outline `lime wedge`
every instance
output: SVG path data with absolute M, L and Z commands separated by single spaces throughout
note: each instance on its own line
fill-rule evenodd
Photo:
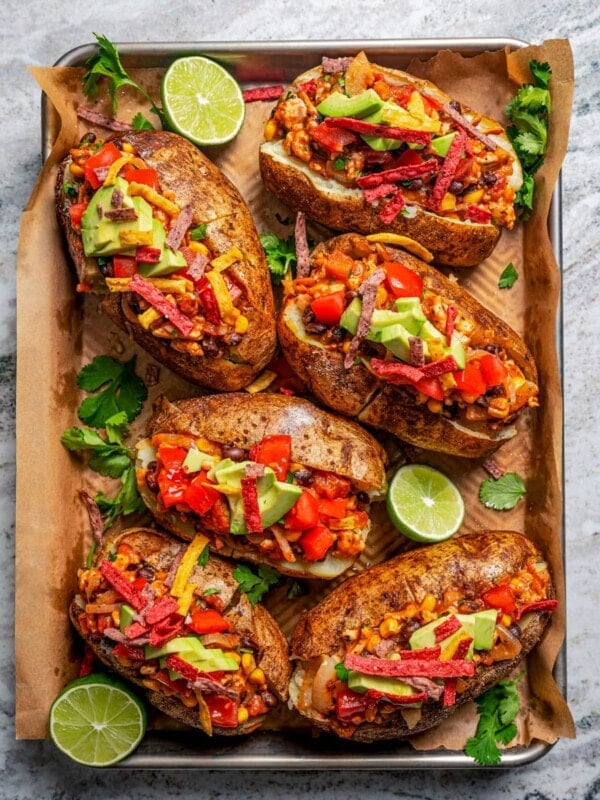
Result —
M 203 146 L 222 144 L 234 138 L 239 131 L 244 120 L 245 104 L 240 87 L 230 73 L 218 63 L 201 56 L 190 56 L 177 59 L 169 67 L 163 77 L 161 88 L 163 108 L 172 129 L 197 145 Z
M 391 480 L 386 499 L 387 509 L 394 526 L 406 536 L 416 541 L 432 543 L 447 539 L 457 532 L 464 518 L 464 503 L 461 495 L 456 487 L 448 477 L 439 471 L 427 465 L 409 464 L 399 469 Z
M 50 711 L 49 730 L 51 739 L 60 750 L 75 761 L 86 766 L 103 767 L 117 763 L 127 756 L 138 746 L 146 731 L 146 711 L 142 702 L 122 683 L 101 673 L 95 673 L 71 682 L 54 701 Z

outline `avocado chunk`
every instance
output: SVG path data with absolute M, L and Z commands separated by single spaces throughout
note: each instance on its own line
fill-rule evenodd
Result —
M 302 493 L 301 487 L 291 484 L 275 481 L 271 487 L 265 491 L 261 491 L 259 478 L 258 495 L 258 502 L 263 530 L 279 521 L 293 506 Z M 248 533 L 244 512 L 244 505 L 241 497 L 234 497 L 228 497 L 231 512 L 230 525 L 230 533 L 238 535 Z
M 374 89 L 368 89 L 350 97 L 339 92 L 335 92 L 331 94 L 317 106 L 317 110 L 322 116 L 329 117 L 351 117 L 359 119 L 369 116 L 383 107 L 384 102 Z
M 132 607 L 125 603 L 121 606 L 120 613 L 120 630 L 123 634 L 125 628 L 132 624 L 134 620 L 136 612 Z
M 172 654 L 180 654 L 187 653 L 194 654 L 198 657 L 202 657 L 207 650 L 202 643 L 201 638 L 197 636 L 187 636 L 183 637 L 177 637 L 170 640 L 160 647 L 145 646 L 144 653 L 146 659 L 165 657 Z
M 403 144 L 401 140 L 378 136 L 369 135 L 361 133 L 361 137 L 370 148 L 378 152 L 391 150 L 400 148 Z M 365 118 L 365 121 L 375 124 L 387 124 L 387 120 L 384 119 L 385 108 L 390 104 L 384 101 L 379 109 Z
M 399 679 L 385 676 L 380 676 L 366 675 L 356 671 L 350 670 L 348 674 L 348 687 L 354 691 L 359 693 L 363 693 L 371 689 L 388 694 L 399 696 L 406 696 L 416 694 L 416 690 Z
M 441 642 L 442 656 L 444 651 L 452 651 L 458 640 L 467 634 L 473 641 L 466 658 L 472 658 L 473 649 L 480 650 L 489 650 L 493 645 L 493 639 L 496 623 L 497 609 L 486 609 L 472 614 L 455 614 L 462 627 Z M 409 640 L 409 645 L 412 650 L 436 646 L 435 630 L 449 615 L 447 614 L 417 629 L 411 636 Z
M 230 459 L 224 459 L 214 467 L 214 476 L 219 484 L 224 484 L 233 489 L 241 490 L 241 480 L 246 476 L 246 465 L 253 463 L 249 461 L 235 462 Z M 269 467 L 265 467 L 265 473 L 257 480 L 257 489 L 259 496 L 272 487 L 275 482 L 275 472 Z
M 493 647 L 497 616 L 497 609 L 492 608 L 477 612 L 473 615 L 475 618 L 474 623 L 473 644 L 475 649 L 480 650 L 489 650 Z
M 118 177 L 113 186 L 102 186 L 95 192 L 82 217 L 82 238 L 85 255 L 93 257 L 106 256 L 118 254 L 125 255 L 131 255 L 135 253 L 135 248 L 123 246 L 119 235 L 122 231 L 129 230 L 140 232 L 147 232 L 153 230 L 153 221 L 152 208 L 148 202 L 141 197 L 130 197 L 127 193 L 129 183 Z M 122 205 L 126 208 L 133 208 L 138 216 L 135 220 L 112 220 L 106 217 L 103 213 L 110 210 L 112 197 L 115 190 L 123 192 Z
M 152 247 L 161 250 L 161 255 L 158 263 L 148 263 L 140 262 L 138 269 L 139 273 L 144 277 L 158 277 L 170 274 L 175 271 L 186 267 L 187 263 L 183 254 L 179 251 L 174 251 L 170 248 L 164 245 L 166 234 L 165 228 L 157 219 L 153 219 L 152 225 L 153 233 Z
M 196 473 L 202 469 L 202 465 L 207 462 L 215 463 L 217 459 L 215 456 L 205 453 L 195 447 L 191 447 L 188 452 L 183 462 L 182 467 L 183 471 L 187 474 Z
M 431 146 L 440 157 L 444 157 L 446 156 L 454 138 L 455 138 L 457 132 L 452 132 L 443 136 L 434 138 L 431 141 Z
M 388 326 L 382 329 L 379 341 L 394 355 L 401 360 L 406 362 L 410 362 L 410 340 L 414 336 L 400 323 Z
M 205 648 L 200 637 L 196 636 L 187 636 L 174 638 L 158 648 L 147 645 L 144 649 L 144 655 L 146 659 L 158 658 L 163 660 L 170 655 L 177 655 L 197 668 L 207 672 L 214 671 L 234 671 L 238 669 L 238 662 L 218 648 Z
M 353 335 L 356 334 L 362 309 L 362 300 L 358 297 L 354 297 L 343 313 L 340 319 L 340 327 Z

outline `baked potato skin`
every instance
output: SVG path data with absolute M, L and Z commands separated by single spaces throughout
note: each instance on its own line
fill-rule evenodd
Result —
M 287 699 L 287 688 L 291 671 L 286 640 L 271 615 L 260 604 L 253 607 L 245 594 L 239 592 L 237 582 L 233 576 L 234 565 L 213 555 L 204 568 L 196 567 L 191 576 L 196 576 L 199 585 L 218 587 L 220 595 L 228 605 L 224 615 L 236 632 L 260 645 L 260 658 L 256 664 L 265 672 L 271 687 L 282 701 Z M 164 713 L 189 726 L 200 728 L 197 709 L 186 708 L 177 698 L 144 687 L 137 670 L 122 664 L 111 654 L 114 644 L 105 639 L 96 639 L 83 632 L 78 619 L 81 609 L 74 599 L 69 608 L 70 619 L 77 632 L 103 664 L 121 677 L 143 689 L 147 701 Z M 181 543 L 166 534 L 150 528 L 136 528 L 127 530 L 106 539 L 96 555 L 95 564 L 99 564 L 119 542 L 128 542 L 137 550 L 145 554 L 145 560 L 156 568 L 168 570 L 181 547 Z M 261 725 L 262 718 L 255 718 L 236 729 L 214 726 L 213 733 L 227 736 L 250 733 Z
M 436 545 L 415 549 L 369 569 L 344 581 L 317 605 L 301 616 L 291 636 L 292 658 L 303 662 L 337 650 L 345 629 L 359 627 L 365 620 L 382 618 L 385 613 L 400 609 L 408 602 L 420 603 L 428 593 L 441 598 L 445 589 L 460 585 L 469 585 L 477 595 L 523 568 L 531 557 L 543 558 L 532 542 L 522 535 L 511 531 L 486 531 L 481 533 L 464 535 Z M 421 719 L 410 729 L 400 713 L 389 715 L 384 726 L 367 723 L 359 724 L 350 740 L 362 742 L 401 738 L 422 732 L 438 724 L 453 713 L 456 708 L 473 699 L 510 674 L 522 659 L 538 642 L 550 617 L 549 613 L 540 613 L 528 624 L 521 637 L 522 651 L 516 658 L 498 662 L 490 666 L 479 665 L 474 677 L 467 680 L 466 691 L 458 695 L 455 706 L 444 708 L 440 705 L 423 706 Z M 328 720 L 316 714 L 309 716 L 316 726 L 331 731 Z M 551 585 L 548 591 L 549 599 L 555 595 Z
M 60 163 L 56 186 L 56 205 L 58 218 L 65 234 L 67 245 L 80 282 L 92 285 L 92 290 L 107 295 L 100 304 L 103 312 L 150 354 L 187 380 L 221 391 L 235 391 L 248 385 L 273 357 L 276 346 L 274 302 L 266 260 L 250 212 L 238 190 L 220 170 L 190 142 L 175 134 L 163 131 L 131 131 L 111 139 L 118 145 L 127 142 L 133 146 L 149 167 L 157 171 L 160 185 L 172 191 L 175 203 L 181 207 L 192 204 L 194 224 L 206 223 L 206 242 L 218 255 L 237 245 L 245 257 L 229 267 L 228 272 L 244 290 L 244 313 L 248 319 L 248 329 L 237 346 L 230 348 L 230 358 L 213 359 L 207 356 L 197 357 L 175 350 L 164 340 L 158 339 L 140 325 L 131 306 L 131 293 L 109 293 L 94 258 L 85 258 L 80 234 L 71 226 L 68 202 L 62 189 L 71 158 L 67 157 Z
M 367 203 L 360 191 L 339 186 L 333 181 L 326 182 L 319 178 L 313 179 L 303 167 L 286 155 L 279 143 L 268 143 L 260 148 L 259 161 L 262 179 L 266 188 L 284 204 L 335 231 L 354 231 L 365 234 L 385 231 L 408 236 L 418 241 L 431 252 L 436 263 L 456 267 L 473 267 L 485 260 L 495 248 L 501 233 L 501 229 L 492 224 L 466 223 L 441 217 L 418 208 L 415 215 L 411 218 L 399 214 L 390 224 L 384 224 L 379 217 L 380 210 Z
M 469 458 L 487 457 L 495 451 L 504 440 L 501 436 L 479 436 L 464 427 L 458 428 L 447 418 L 429 411 L 426 405 L 416 406 L 413 395 L 401 387 L 392 386 L 377 379 L 363 365 L 355 365 L 346 370 L 342 353 L 324 348 L 304 332 L 301 316 L 290 299 L 283 303 L 277 322 L 278 337 L 289 364 L 319 401 L 340 413 L 355 417 L 363 424 L 386 431 L 415 446 L 436 451 Z M 396 260 L 411 268 L 421 276 L 424 288 L 448 299 L 476 321 L 482 338 L 504 347 L 519 366 L 528 380 L 537 383 L 537 370 L 533 357 L 526 344 L 514 330 L 456 283 L 446 278 L 442 273 L 411 254 L 391 247 L 385 247 L 388 260 Z M 322 251 L 330 252 L 338 248 L 350 248 L 353 239 L 363 239 L 357 234 L 343 234 L 316 245 L 313 256 Z

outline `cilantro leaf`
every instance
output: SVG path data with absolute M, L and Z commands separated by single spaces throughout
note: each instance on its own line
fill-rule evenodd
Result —
M 72 451 L 87 450 L 93 451 L 89 463 L 90 468 L 104 476 L 118 479 L 131 464 L 131 456 L 127 448 L 119 441 L 111 441 L 103 438 L 92 429 L 73 427 L 63 433 L 61 437 L 61 443 L 68 449 Z
M 479 500 L 487 507 L 496 510 L 509 510 L 515 507 L 517 503 L 526 493 L 526 487 L 522 478 L 516 473 L 509 472 L 497 479 L 491 477 L 482 482 L 479 492 Z
M 529 63 L 529 67 L 536 84 L 540 87 L 547 88 L 552 72 L 552 71 L 548 62 L 539 62 L 533 58 Z
M 530 213 L 533 209 L 533 203 L 535 184 L 534 179 L 532 175 L 526 175 L 524 178 L 523 183 L 516 195 L 515 200 L 516 204 L 524 208 L 521 214 L 521 218 L 525 220 L 529 218 Z
M 257 567 L 258 574 L 254 573 L 251 568 L 245 565 L 238 565 L 234 571 L 234 576 L 240 586 L 240 590 L 246 594 L 252 605 L 256 605 L 262 598 L 274 585 L 278 583 L 281 577 L 275 569 L 267 565 L 262 564 Z
M 200 554 L 197 561 L 197 565 L 203 567 L 207 565 L 210 554 L 210 550 L 209 545 L 206 545 Z
M 296 264 L 295 240 L 293 236 L 283 239 L 272 233 L 264 233 L 259 236 L 267 261 L 271 276 L 272 283 L 278 286 L 285 274 Z
M 122 485 L 117 495 L 113 498 L 108 498 L 102 492 L 95 496 L 95 500 L 101 512 L 105 518 L 104 529 L 109 528 L 118 515 L 127 515 L 145 510 L 145 506 L 137 490 L 136 472 L 134 464 L 130 462 L 129 466 L 121 477 Z
M 306 595 L 308 591 L 305 585 L 298 581 L 293 581 L 287 593 L 287 598 L 290 599 Z
M 127 416 L 127 421 L 131 422 L 141 411 L 147 396 L 147 390 L 145 385 L 135 372 L 135 356 L 127 362 L 123 363 L 107 356 L 96 356 L 91 363 L 81 369 L 77 376 L 77 385 L 87 392 L 97 393 L 85 399 L 79 407 L 78 416 L 82 421 L 96 428 L 104 427 L 108 419 L 123 410 Z
M 518 274 L 512 262 L 509 262 L 501 274 L 498 283 L 498 287 L 501 289 L 507 288 L 511 288 L 518 279 Z
M 479 714 L 479 718 L 475 735 L 468 740 L 465 747 L 465 753 L 482 766 L 500 764 L 501 754 L 497 744 L 508 744 L 517 735 L 517 728 L 514 722 L 519 710 L 518 683 L 520 676 L 514 680 L 504 679 L 476 699 Z
M 348 677 L 350 670 L 345 666 L 343 662 L 341 662 L 335 665 L 335 671 L 337 676 L 340 681 L 347 683 L 348 681 Z
M 133 130 L 153 130 L 155 129 L 151 122 L 140 112 L 137 112 L 134 116 L 132 120 L 132 126 Z

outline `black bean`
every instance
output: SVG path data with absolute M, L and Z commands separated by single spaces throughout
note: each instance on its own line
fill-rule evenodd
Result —
M 309 305 L 303 312 L 303 322 L 306 324 L 304 325 L 314 322 L 316 318 Z
M 370 504 L 370 500 L 369 496 L 366 492 L 362 491 L 357 494 L 357 503 L 361 506 L 367 506 Z
M 338 326 L 335 326 L 329 330 L 328 335 L 330 340 L 338 342 L 342 340 L 344 333 L 342 329 Z
M 492 172 L 486 172 L 483 176 L 483 182 L 485 186 L 492 186 L 496 184 L 498 179 L 497 175 Z
M 224 338 L 226 342 L 229 346 L 235 346 L 239 345 L 242 340 L 242 336 L 238 333 L 234 333 Z
M 222 446 L 222 454 L 223 458 L 228 458 L 235 462 L 239 462 L 244 461 L 247 457 L 247 452 L 243 448 L 232 445 Z
M 278 705 L 278 701 L 276 697 L 273 693 L 267 691 L 263 691 L 260 695 L 263 701 L 268 708 L 274 708 Z
M 301 469 L 294 472 L 294 478 L 297 484 L 303 486 L 309 486 L 313 480 L 313 476 L 311 471 L 306 469 Z
M 145 578 L 150 582 L 154 580 L 155 576 L 155 571 L 153 567 L 149 564 L 143 564 L 138 571 L 138 575 Z
M 448 105 L 460 113 L 462 113 L 461 106 L 459 102 L 455 100 L 451 100 Z
M 315 335 L 319 335 L 323 333 L 327 330 L 327 326 L 323 324 L 316 322 L 311 322 L 307 324 L 305 322 L 305 329 L 308 334 Z
M 509 633 L 513 635 L 515 638 L 520 639 L 522 634 L 522 632 L 520 628 L 517 624 L 511 624 L 508 629 Z
M 423 185 L 423 181 L 421 178 L 417 178 L 410 181 L 409 189 L 417 191 L 421 189 Z
M 158 493 L 159 488 L 157 478 L 158 466 L 156 461 L 149 463 L 145 477 L 146 484 L 150 490 L 154 493 Z
M 449 192 L 455 195 L 459 194 L 463 191 L 464 187 L 463 183 L 459 181 L 452 181 L 449 188 Z
M 203 337 L 201 344 L 202 348 L 206 356 L 213 358 L 217 358 L 220 354 L 220 349 L 217 343 L 212 338 L 208 337 Z

